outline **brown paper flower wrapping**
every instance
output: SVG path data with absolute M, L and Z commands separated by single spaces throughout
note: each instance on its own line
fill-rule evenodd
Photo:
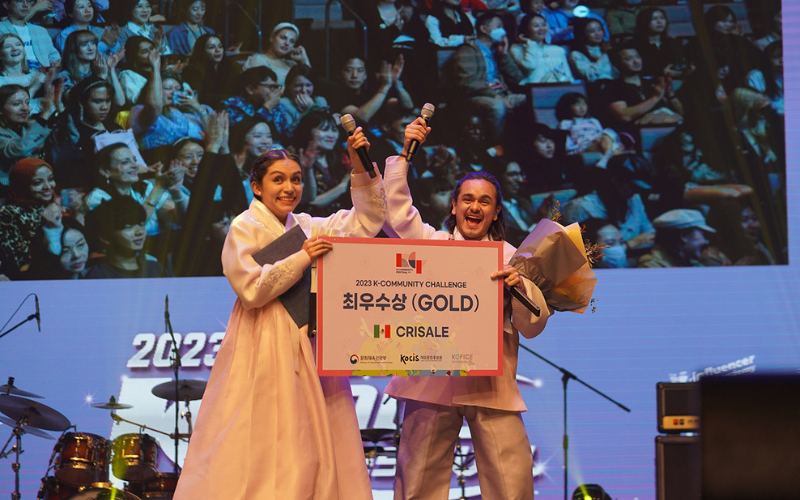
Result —
M 596 278 L 587 258 L 579 225 L 575 223 L 565 227 L 559 223 L 543 218 L 525 239 L 509 262 L 522 275 L 534 283 L 542 292 L 548 305 L 556 310 L 583 313 L 590 303 L 596 282 Z

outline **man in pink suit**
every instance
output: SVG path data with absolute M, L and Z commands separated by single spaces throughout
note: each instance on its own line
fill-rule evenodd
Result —
M 492 274 L 492 278 L 503 278 L 507 287 L 518 286 L 542 309 L 538 318 L 507 294 L 504 302 L 503 375 L 498 377 L 442 376 L 416 377 L 394 377 L 384 392 L 406 403 L 397 463 L 395 499 L 448 499 L 454 447 L 465 417 L 471 431 L 482 497 L 486 500 L 533 499 L 532 452 L 521 415 L 526 409 L 516 382 L 516 374 L 519 334 L 531 339 L 541 333 L 553 311 L 548 307 L 540 290 L 508 264 L 516 249 L 506 242 L 504 246 L 504 269 Z M 387 198 L 387 233 L 403 238 L 457 240 L 504 240 L 505 227 L 500 187 L 494 177 L 484 172 L 470 173 L 456 185 L 452 198 L 452 210 L 445 224 L 449 231 L 439 231 L 422 221 L 412 202 L 407 181 L 408 163 L 405 156 L 412 138 L 423 143 L 429 131 L 421 117 L 407 127 L 404 149 L 400 155 L 387 159 L 384 179 Z

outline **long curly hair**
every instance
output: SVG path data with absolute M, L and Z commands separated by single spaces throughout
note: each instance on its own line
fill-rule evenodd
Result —
M 482 171 L 476 171 L 468 174 L 459 180 L 455 187 L 451 199 L 452 203 L 456 203 L 462 186 L 466 181 L 473 180 L 481 180 L 487 182 L 493 186 L 495 190 L 495 199 L 496 203 L 495 208 L 501 207 L 502 201 L 502 193 L 501 188 L 496 178 L 488 172 Z M 491 240 L 496 241 L 505 241 L 506 225 L 503 209 L 497 212 L 497 217 L 490 226 L 488 233 Z M 457 225 L 456 216 L 451 212 L 445 222 L 445 226 L 449 232 L 453 232 Z

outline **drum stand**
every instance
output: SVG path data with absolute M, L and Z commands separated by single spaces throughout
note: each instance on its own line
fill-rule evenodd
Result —
M 459 500 L 467 500 L 466 491 L 466 482 L 464 473 L 475 459 L 474 452 L 462 453 L 461 440 L 460 437 L 456 444 L 454 456 L 454 463 L 458 468 L 459 472 L 458 479 L 458 483 L 461 488 L 461 496 Z
M 24 452 L 21 448 L 21 443 L 22 435 L 24 432 L 19 424 L 23 422 L 19 422 L 14 428 L 11 435 L 0 452 L 0 459 L 7 458 L 11 453 L 15 453 L 15 461 L 11 466 L 15 474 L 15 490 L 11 494 L 11 500 L 19 500 L 21 496 L 19 489 L 19 473 L 21 465 L 19 460 L 20 454 Z M 16 438 L 16 443 L 7 453 L 5 451 L 12 439 Z

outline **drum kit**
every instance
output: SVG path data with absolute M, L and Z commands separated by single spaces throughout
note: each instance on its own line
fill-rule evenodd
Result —
M 189 433 L 168 433 L 127 420 L 117 415 L 116 410 L 132 409 L 131 405 L 118 403 L 112 395 L 108 402 L 93 404 L 95 408 L 110 410 L 112 419 L 117 422 L 127 422 L 138 427 L 141 432 L 120 435 L 112 441 L 95 434 L 79 432 L 66 417 L 56 410 L 29 398 L 42 397 L 15 387 L 13 377 L 9 377 L 8 384 L 0 386 L 0 414 L 0 421 L 13 429 L 10 437 L 0 451 L 0 461 L 15 453 L 15 461 L 12 465 L 15 475 L 15 490 L 11 493 L 12 500 L 20 500 L 19 484 L 20 456 L 22 452 L 22 438 L 25 433 L 51 440 L 56 438 L 44 431 L 62 432 L 53 450 L 38 496 L 41 500 L 115 500 L 172 499 L 179 477 L 177 459 L 173 472 L 160 472 L 157 465 L 160 448 L 157 440 L 145 430 L 170 436 L 177 443 L 181 440 L 188 441 L 192 433 L 191 415 L 188 410 L 189 402 L 202 398 L 206 383 L 199 380 L 182 380 L 166 382 L 153 388 L 151 393 L 162 399 L 186 403 L 186 411 L 182 413 L 189 423 Z M 109 471 L 117 478 L 126 482 L 124 489 L 115 488 L 110 481 Z M 16 443 L 6 452 L 13 439 Z M 65 432 L 73 428 L 77 432 Z

